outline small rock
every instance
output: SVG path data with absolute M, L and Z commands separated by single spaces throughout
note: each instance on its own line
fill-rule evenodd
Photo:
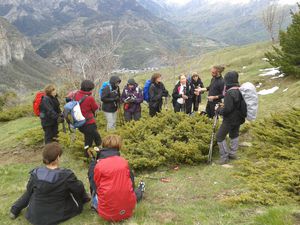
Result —
M 252 147 L 252 143 L 248 142 L 243 142 L 238 145 L 241 147 Z
M 223 166 L 222 164 L 222 167 L 227 168 L 233 168 L 233 166 L 228 164 L 224 164 Z

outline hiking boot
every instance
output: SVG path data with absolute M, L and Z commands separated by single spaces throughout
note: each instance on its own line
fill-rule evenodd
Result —
M 11 212 L 9 213 L 9 217 L 13 220 L 17 218 L 18 216 Z
M 145 190 L 145 182 L 141 181 L 140 182 L 138 187 L 143 193 Z
M 229 156 L 228 156 L 230 160 L 237 160 L 238 159 L 237 155 L 233 155 L 229 154 Z

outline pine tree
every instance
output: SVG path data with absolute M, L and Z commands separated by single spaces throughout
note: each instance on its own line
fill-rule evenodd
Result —
M 291 14 L 292 18 L 292 24 L 288 27 L 286 32 L 282 31 L 280 33 L 280 44 L 281 48 L 276 48 L 278 47 L 273 46 L 274 52 L 270 52 L 266 53 L 266 57 L 268 58 L 271 65 L 278 67 L 280 67 L 282 72 L 283 72 L 287 75 L 295 76 L 296 77 L 300 77 L 300 11 Z M 300 10 L 300 4 L 297 5 Z

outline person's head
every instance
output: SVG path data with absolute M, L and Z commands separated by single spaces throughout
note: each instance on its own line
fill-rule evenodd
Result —
M 132 89 L 137 85 L 134 79 L 129 79 L 127 83 L 129 89 Z
M 109 81 L 113 88 L 114 87 L 118 87 L 120 85 L 121 81 L 121 79 L 117 76 L 111 76 L 110 81 Z
M 227 89 L 231 88 L 232 87 L 239 86 L 239 80 L 238 82 L 239 76 L 239 74 L 235 71 L 231 71 L 225 74 L 227 75 L 224 76 L 224 80 L 226 88 Z
M 91 92 L 94 88 L 95 86 L 93 81 L 89 80 L 83 80 L 81 84 L 81 90 L 87 92 Z
M 58 164 L 58 161 L 62 154 L 62 149 L 58 142 L 51 142 L 53 143 L 46 144 L 43 150 L 43 155 L 42 153 L 43 159 L 43 163 L 47 165 L 54 164 Z
M 51 96 L 55 97 L 57 95 L 57 91 L 54 85 L 51 84 L 46 86 L 44 91 L 47 96 Z
M 120 150 L 122 146 L 122 140 L 121 136 L 117 135 L 109 135 L 105 137 L 104 138 L 102 142 L 102 146 L 105 148 L 117 149 Z
M 187 81 L 186 76 L 183 74 L 182 73 L 179 77 L 179 80 L 180 84 L 185 85 Z
M 192 80 L 197 81 L 198 81 L 199 77 L 200 78 L 198 74 L 199 73 L 194 72 L 192 75 Z
M 156 73 L 152 75 L 151 80 L 152 83 L 160 83 L 162 78 L 162 75 L 158 73 Z
M 217 66 L 213 66 L 211 70 L 211 73 L 213 77 L 217 77 L 222 75 L 222 73 L 225 69 L 225 67 L 221 65 L 215 65 Z

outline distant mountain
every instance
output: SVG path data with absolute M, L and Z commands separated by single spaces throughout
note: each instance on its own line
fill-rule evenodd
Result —
M 0 87 L 0 93 L 5 91 L 9 89 L 12 89 L 18 92 L 26 92 L 31 90 L 35 90 L 44 86 L 47 82 L 51 82 L 49 78 L 53 71 L 55 71 L 55 67 L 47 62 L 35 53 L 29 41 L 15 28 L 6 20 L 0 16 L 0 53 L 1 51 L 0 60 L 0 76 L 1 80 Z
M 224 42 L 230 45 L 238 45 L 251 43 L 269 39 L 268 35 L 262 23 L 261 16 L 264 9 L 274 1 L 272 0 L 249 0 L 249 2 L 242 2 L 226 0 L 222 1 L 210 0 L 192 0 L 191 2 L 173 12 L 173 16 L 169 20 L 178 25 L 185 30 Z M 293 6 L 288 6 L 283 6 L 287 17 L 286 16 L 285 26 L 289 21 L 289 9 L 293 8 Z
M 117 51 L 121 58 L 122 67 L 133 68 L 140 68 L 146 66 L 159 66 L 162 62 L 161 58 L 173 53 L 180 51 L 184 48 L 190 54 L 194 54 L 217 48 L 223 45 L 218 42 L 213 40 L 209 40 L 198 35 L 189 43 L 186 42 L 186 32 L 182 33 L 175 25 L 155 15 L 162 15 L 166 5 L 152 1 L 140 0 L 42 0 L 2 0 L 0 4 L 0 14 L 6 18 L 32 40 L 33 45 L 41 56 L 53 59 L 58 55 L 59 49 L 72 45 L 83 45 L 88 48 L 88 43 L 100 27 L 101 30 L 97 38 L 100 38 L 113 30 L 115 35 L 123 31 L 126 37 Z M 196 42 L 196 48 L 193 44 Z

